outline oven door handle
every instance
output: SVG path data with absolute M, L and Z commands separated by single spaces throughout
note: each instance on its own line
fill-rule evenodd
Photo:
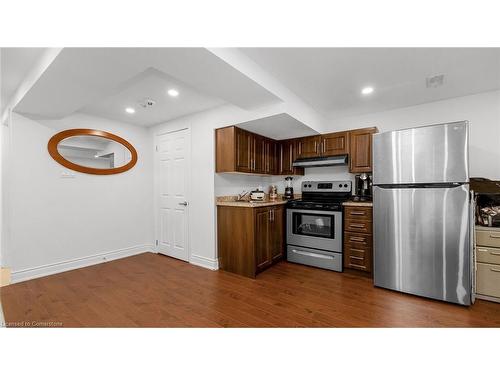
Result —
M 297 254 L 316 258 L 327 259 L 334 259 L 334 256 L 325 255 L 321 254 L 314 253 L 292 249 L 292 252 Z

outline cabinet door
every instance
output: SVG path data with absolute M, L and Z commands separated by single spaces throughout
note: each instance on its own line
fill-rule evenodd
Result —
M 344 248 L 344 267 L 358 270 L 367 272 L 371 272 L 372 268 L 372 250 L 371 248 L 355 247 L 357 246 L 346 245 Z
M 292 164 L 297 158 L 298 150 L 298 144 L 297 140 L 293 139 L 289 140 L 280 141 L 278 145 L 278 166 L 277 170 L 278 174 L 283 175 L 304 175 L 304 169 L 300 167 L 293 167 Z
M 271 248 L 271 258 L 272 262 L 278 261 L 283 257 L 284 247 L 284 233 L 285 223 L 284 210 L 283 206 L 275 206 L 272 208 L 270 236 Z
M 293 175 L 293 169 L 292 165 L 293 159 L 293 143 L 290 141 L 281 141 L 279 147 L 279 174 L 284 175 Z
M 335 133 L 326 134 L 321 136 L 321 156 L 331 156 L 348 154 L 349 150 L 349 132 L 339 132 Z
M 251 162 L 252 168 L 252 172 L 257 173 L 264 173 L 265 167 L 265 138 L 258 135 L 252 135 L 253 146 L 252 153 Z
M 316 157 L 320 156 L 320 143 L 321 139 L 320 136 L 314 136 L 310 137 L 300 138 L 297 141 L 298 151 L 297 158 L 307 158 Z
M 350 132 L 350 166 L 349 171 L 352 173 L 372 172 L 372 135 L 376 132 L 376 128 L 368 128 L 366 129 L 359 129 Z
M 267 207 L 263 208 L 255 209 L 255 263 L 257 272 L 262 270 L 271 264 L 270 247 L 269 239 L 270 237 L 270 228 L 271 210 Z
M 277 174 L 278 165 L 277 160 L 277 143 L 270 139 L 265 139 L 264 146 L 264 169 L 263 173 L 268 174 Z
M 252 157 L 253 139 L 252 134 L 241 129 L 236 128 L 236 135 L 235 133 L 236 140 L 235 145 L 236 143 L 236 171 L 241 172 L 252 172 Z

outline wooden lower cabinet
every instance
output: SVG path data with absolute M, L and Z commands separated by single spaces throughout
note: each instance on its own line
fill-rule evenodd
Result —
M 372 273 L 373 257 L 372 222 L 372 207 L 362 206 L 346 206 L 344 209 L 344 268 L 360 270 L 368 273 Z
M 261 207 L 251 207 L 217 206 L 217 228 L 219 263 L 220 269 L 253 278 L 260 272 L 282 259 L 284 252 L 284 205 L 279 205 Z

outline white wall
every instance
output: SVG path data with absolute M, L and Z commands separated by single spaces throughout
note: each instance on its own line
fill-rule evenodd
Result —
M 500 180 L 500 91 L 493 91 L 484 93 L 435 102 L 383 112 L 337 120 L 332 120 L 329 131 L 334 131 L 373 126 L 377 126 L 380 132 L 393 130 L 455 121 L 468 120 L 470 124 L 470 168 L 472 177 L 483 177 Z
M 10 186 L 10 240 L 2 262 L 12 268 L 14 280 L 17 273 L 29 275 L 37 272 L 42 273 L 60 262 L 68 262 L 122 249 L 138 251 L 151 249 L 153 238 L 153 198 L 152 139 L 147 129 L 90 116 L 78 114 L 62 120 L 38 122 L 14 113 L 12 120 L 12 140 Z M 127 139 L 138 151 L 138 161 L 135 167 L 125 173 L 106 176 L 91 175 L 74 172 L 75 178 L 61 178 L 61 173 L 69 171 L 51 158 L 47 150 L 47 142 L 57 131 L 69 128 L 92 128 L 108 131 Z

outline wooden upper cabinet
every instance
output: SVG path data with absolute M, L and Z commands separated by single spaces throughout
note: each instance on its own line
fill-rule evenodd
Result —
M 276 141 L 241 129 L 234 126 L 216 129 L 215 135 L 216 161 L 216 173 L 231 172 L 236 172 L 262 174 L 276 174 L 278 170 Z
M 295 167 L 292 165 L 295 160 L 301 158 L 324 157 L 349 154 L 349 172 L 354 173 L 372 172 L 372 134 L 377 132 L 377 128 L 367 128 L 321 135 L 276 141 L 272 139 L 240 129 L 234 126 L 216 129 L 216 173 L 235 172 L 274 175 L 304 175 L 304 169 Z
M 329 156 L 344 155 L 349 153 L 349 131 L 340 132 L 321 135 L 321 148 L 320 146 L 321 156 Z
M 305 158 L 320 157 L 320 150 L 321 136 L 311 136 L 297 139 L 297 158 L 301 159 Z
M 236 170 L 242 172 L 251 172 L 253 165 L 252 158 L 253 146 L 253 139 L 251 133 L 245 131 L 241 129 L 235 128 L 236 144 L 236 149 L 235 147 L 236 155 Z
M 290 139 L 286 140 L 279 141 L 278 148 L 278 174 L 283 175 L 304 175 L 304 169 L 300 167 L 293 167 L 293 161 L 297 158 L 298 150 L 298 139 Z
M 352 173 L 357 173 L 372 172 L 372 142 L 373 134 L 377 132 L 377 128 L 373 127 L 374 128 L 367 128 L 350 131 L 349 170 Z
M 273 140 L 269 139 L 265 139 L 264 144 L 264 174 L 278 174 L 278 155 L 277 142 Z
M 265 174 L 265 138 L 261 136 L 255 134 L 251 134 L 252 147 L 251 166 L 251 171 L 258 174 Z
M 298 151 L 297 158 L 303 158 L 324 157 L 348 154 L 349 152 L 349 131 L 332 133 L 316 136 L 306 137 L 298 139 Z

